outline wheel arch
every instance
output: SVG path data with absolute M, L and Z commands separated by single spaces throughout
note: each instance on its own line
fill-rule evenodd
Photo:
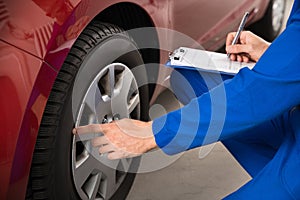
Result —
M 47 51 L 45 54 L 44 60 L 59 71 L 65 59 L 78 37 L 93 20 L 100 21 L 104 23 L 109 23 L 117 26 L 126 31 L 146 27 L 156 27 L 154 18 L 152 18 L 149 10 L 145 9 L 139 4 L 131 2 L 119 2 L 111 5 L 107 5 L 107 7 L 102 7 L 96 8 L 97 11 L 81 11 L 87 9 L 87 1 L 82 1 L 73 11 L 72 13 L 62 26 L 53 34 L 55 36 L 49 40 Z M 156 49 L 148 50 L 150 49 L 140 49 L 145 63 L 159 63 L 160 59 L 159 42 L 158 32 L 154 29 L 152 29 L 151 33 L 146 35 L 152 37 L 147 39 L 152 42 L 151 47 L 156 47 Z M 141 38 L 134 35 L 130 35 L 138 46 L 147 46 Z M 78 23 L 77 27 L 74 27 L 74 32 L 68 30 L 73 29 L 71 25 L 77 25 L 75 24 L 83 18 L 82 22 Z M 68 35 L 76 35 L 70 38 L 68 40 Z M 157 75 L 158 71 L 154 74 Z M 61 39 L 65 37 L 65 40 Z M 94 6 L 99 6 L 95 4 Z
M 138 5 L 133 3 L 125 2 L 115 4 L 107 8 L 98 14 L 95 18 L 96 19 L 103 22 L 113 24 L 118 26 L 126 31 L 146 27 L 155 27 L 155 24 L 149 13 L 144 9 Z M 160 63 L 159 38 L 157 32 L 153 29 L 149 29 L 149 32 L 147 29 L 147 38 L 146 42 L 143 37 L 139 37 L 133 34 L 131 36 L 134 40 L 140 49 L 145 64 L 152 63 L 146 68 L 147 70 L 148 78 L 150 83 L 155 83 L 157 79 L 158 73 L 158 67 L 159 66 L 155 65 Z M 153 94 L 154 87 L 150 87 L 150 94 Z M 155 47 L 152 49 L 144 49 L 144 47 Z
M 106 23 L 110 23 L 118 26 L 126 31 L 127 30 L 144 27 L 156 27 L 152 19 L 147 11 L 138 5 L 133 3 L 127 2 L 120 3 L 114 4 L 102 10 L 92 18 L 90 18 L 86 26 L 93 20 L 99 20 Z M 43 96 L 47 98 L 41 103 L 40 111 L 40 115 L 37 115 L 38 126 L 40 126 L 42 116 L 44 111 L 46 107 L 46 103 L 50 94 L 51 90 L 56 79 L 59 71 L 70 50 L 77 39 L 74 39 L 63 51 L 61 55 L 58 60 L 51 61 L 53 55 L 49 57 L 49 53 L 54 50 L 50 48 L 50 50 L 45 53 L 44 61 L 40 68 L 40 72 L 35 80 L 42 80 L 45 73 L 41 73 L 46 68 L 51 68 L 53 73 L 47 82 L 46 87 L 50 90 L 47 92 L 45 92 L 47 89 L 43 91 Z M 142 55 L 145 60 L 145 63 L 159 63 L 159 57 L 160 53 L 158 49 L 152 50 L 147 49 L 142 51 Z M 28 179 L 28 183 L 30 182 L 29 177 L 30 171 L 30 167 L 23 170 L 24 178 Z M 24 123 L 29 123 L 23 120 L 21 133 L 24 137 L 18 137 L 24 139 L 27 125 L 26 127 Z M 26 152 L 30 151 L 32 156 L 34 150 L 34 146 L 27 146 Z M 36 137 L 39 131 L 38 129 L 34 131 L 35 141 L 31 142 L 32 144 L 36 144 Z M 41 84 L 41 81 L 36 81 L 33 88 L 39 88 L 38 84 Z M 16 195 L 21 198 L 25 198 L 25 194 L 23 192 Z M 35 98 L 37 91 L 31 93 L 30 99 Z M 153 37 L 158 43 L 158 38 L 157 33 L 153 33 Z M 23 188 L 19 191 L 26 191 L 26 186 L 18 185 Z M 83 28 L 78 35 L 79 36 L 82 32 L 85 29 Z M 74 13 L 79 9 L 81 8 L 75 8 Z M 27 105 L 27 108 L 31 110 L 30 105 Z M 65 28 L 70 25 L 65 26 L 61 26 Z M 15 159 L 19 156 L 15 155 Z M 29 162 L 31 166 L 32 160 Z M 149 54 L 152 56 L 145 56 Z M 33 132 L 31 129 L 31 135 Z M 158 74 L 154 74 L 154 76 Z M 68 21 L 69 19 L 65 20 Z

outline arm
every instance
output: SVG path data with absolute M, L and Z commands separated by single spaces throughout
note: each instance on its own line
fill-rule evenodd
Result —
M 282 35 L 274 42 L 260 59 L 253 70 L 245 69 L 241 70 L 233 79 L 211 90 L 211 91 L 192 101 L 188 105 L 161 118 L 154 120 L 153 125 L 153 130 L 157 144 L 166 154 L 173 154 L 203 145 L 232 137 L 265 121 L 271 119 L 292 108 L 300 103 L 300 54 L 299 50 L 300 42 L 298 38 L 300 34 L 300 15 L 298 15 L 298 21 L 289 25 Z
M 300 42 L 298 38 L 300 34 L 300 14 L 293 16 L 293 21 L 286 30 L 269 48 L 260 59 L 252 71 L 246 68 L 240 71 L 231 81 L 227 81 L 198 98 L 193 100 L 186 106 L 176 111 L 170 113 L 157 119 L 152 122 L 143 122 L 126 119 L 108 124 L 99 124 L 76 128 L 73 132 L 75 134 L 81 134 L 93 132 L 101 132 L 106 136 L 93 139 L 93 145 L 99 148 L 99 153 L 108 153 L 109 159 L 114 159 L 139 155 L 149 150 L 158 146 L 167 154 L 173 154 L 206 144 L 229 138 L 276 116 L 300 103 L 300 54 L 299 50 Z

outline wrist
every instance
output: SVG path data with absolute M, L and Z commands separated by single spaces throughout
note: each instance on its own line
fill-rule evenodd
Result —
M 146 123 L 150 124 L 149 125 L 149 127 L 151 131 L 151 135 L 148 135 L 150 136 L 146 139 L 147 141 L 146 143 L 147 147 L 147 151 L 149 151 L 158 147 L 156 143 L 154 135 L 152 129 L 152 121 Z
M 263 44 L 260 50 L 259 54 L 255 60 L 255 62 L 257 62 L 269 47 L 271 43 L 264 41 L 264 46 Z
M 266 43 L 263 48 L 263 53 L 268 49 L 271 44 L 272 43 L 267 42 Z

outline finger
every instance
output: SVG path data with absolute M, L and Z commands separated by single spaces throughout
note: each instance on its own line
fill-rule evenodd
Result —
M 111 160 L 121 159 L 124 158 L 128 158 L 128 155 L 123 152 L 110 152 L 109 154 L 108 152 L 107 158 Z
M 92 140 L 92 145 L 95 147 L 102 146 L 100 145 L 105 145 L 109 144 L 109 140 L 104 136 L 100 136 L 102 137 L 97 137 Z
M 226 46 L 227 46 L 231 45 L 233 40 L 236 33 L 237 32 L 232 32 L 228 34 L 226 40 Z
M 249 56 L 250 58 L 249 54 L 243 53 L 237 55 L 241 56 L 240 57 L 240 60 L 238 61 L 243 62 L 249 62 L 250 59 Z
M 236 61 L 236 55 L 235 54 L 231 54 L 230 57 L 230 58 L 232 61 Z
M 244 55 L 242 55 L 242 62 L 244 62 L 248 63 L 249 61 L 249 57 Z
M 104 125 L 107 125 L 105 124 L 91 124 L 89 125 L 84 126 L 80 126 L 76 128 L 74 129 L 76 129 L 76 133 L 79 134 L 93 133 L 97 133 L 102 132 L 103 128 Z
M 234 45 L 230 45 L 226 47 L 227 54 L 228 53 L 233 54 L 248 53 L 249 53 L 250 49 L 251 49 L 249 45 L 245 45 L 238 44 Z
M 102 154 L 113 152 L 117 151 L 116 150 L 116 149 L 113 145 L 109 144 L 107 145 L 101 146 L 99 149 L 99 153 Z
M 113 160 L 117 159 L 130 158 L 136 157 L 142 155 L 141 153 L 132 153 L 124 151 L 114 151 L 109 153 L 108 153 L 107 157 L 109 157 L 107 158 Z
M 241 44 L 245 44 L 246 42 L 247 35 L 249 35 L 249 31 L 242 31 L 240 35 L 240 40 Z
M 242 61 L 242 56 L 241 55 L 237 55 L 237 60 L 238 62 L 242 62 L 243 60 Z

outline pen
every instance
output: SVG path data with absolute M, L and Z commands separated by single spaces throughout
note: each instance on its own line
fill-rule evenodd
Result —
M 231 44 L 231 45 L 235 45 L 238 41 L 241 33 L 243 30 L 249 15 L 249 12 L 246 12 L 243 17 L 239 26 L 236 34 Z M 230 57 L 230 53 L 228 53 L 227 56 Z

